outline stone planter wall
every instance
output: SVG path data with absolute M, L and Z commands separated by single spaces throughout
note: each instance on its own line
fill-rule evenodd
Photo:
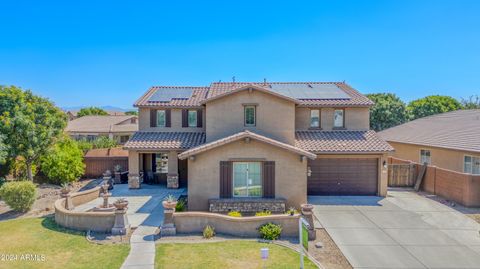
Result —
M 257 198 L 259 199 L 251 198 L 232 198 L 230 199 L 209 199 L 209 211 L 216 213 L 225 213 L 231 211 L 237 211 L 245 213 L 253 213 L 261 211 L 268 210 L 274 213 L 284 213 L 286 210 L 286 199 L 271 199 Z

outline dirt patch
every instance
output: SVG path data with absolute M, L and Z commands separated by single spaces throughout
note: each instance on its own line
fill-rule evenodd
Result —
M 107 233 L 91 232 L 87 233 L 86 237 L 89 242 L 98 244 L 102 245 L 121 244 L 129 244 L 130 240 L 130 238 L 134 230 L 135 229 L 131 229 L 129 233 L 126 235 L 112 235 L 111 233 Z
M 0 221 L 5 220 L 17 218 L 28 217 L 39 217 L 49 215 L 54 213 L 54 202 L 60 198 L 60 186 L 46 183 L 41 184 L 37 185 L 37 198 L 32 208 L 29 212 L 25 213 L 18 213 L 11 210 L 4 202 L 5 201 L 0 201 Z M 72 183 L 72 192 L 81 191 L 93 188 L 99 184 L 103 179 L 85 179 Z
M 352 269 L 352 267 L 344 256 L 343 254 L 324 229 L 316 229 L 316 241 L 309 241 L 309 253 L 327 269 Z M 324 247 L 318 248 L 314 245 L 319 241 Z
M 471 218 L 477 222 L 480 223 L 480 214 L 467 214 L 465 215 Z

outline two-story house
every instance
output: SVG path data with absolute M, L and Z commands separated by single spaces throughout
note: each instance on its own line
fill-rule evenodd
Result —
M 369 109 L 374 103 L 344 82 L 302 82 L 226 83 L 218 82 L 206 87 L 152 87 L 134 104 L 139 110 L 139 130 L 123 147 L 129 151 L 129 183 L 131 188 L 138 188 L 142 182 L 166 184 L 170 187 L 188 187 L 189 210 L 212 210 L 212 201 L 233 201 L 237 203 L 253 201 L 285 201 L 287 207 L 292 206 L 297 207 L 307 201 L 307 195 L 386 195 L 387 186 L 386 155 L 394 149 L 369 129 Z

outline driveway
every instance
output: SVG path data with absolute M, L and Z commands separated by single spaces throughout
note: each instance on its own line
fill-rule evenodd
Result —
M 480 268 L 480 224 L 451 208 L 445 205 L 419 195 L 412 191 L 397 190 L 389 192 L 386 198 L 379 197 L 329 196 L 308 196 L 309 203 L 315 204 L 314 212 L 318 221 L 316 225 L 323 226 L 354 268 Z

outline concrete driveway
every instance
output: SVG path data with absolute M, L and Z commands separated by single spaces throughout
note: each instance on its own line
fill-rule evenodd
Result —
M 314 212 L 319 225 L 323 226 L 354 268 L 480 268 L 480 224 L 451 208 L 447 206 L 409 191 L 396 190 L 388 192 L 388 197 L 320 196 L 309 196 L 309 202 L 315 205 Z

